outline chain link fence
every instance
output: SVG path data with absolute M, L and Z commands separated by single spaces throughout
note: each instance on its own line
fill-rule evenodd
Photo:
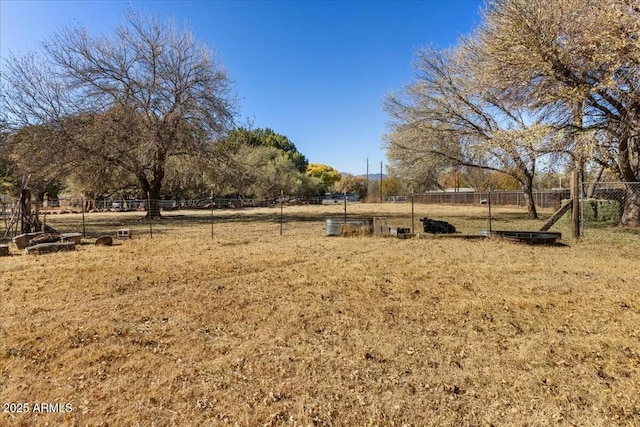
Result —
M 602 238 L 609 236 L 618 236 L 622 233 L 629 233 L 632 227 L 639 225 L 640 219 L 640 182 L 598 182 L 596 183 L 584 183 L 581 188 L 580 203 L 580 213 L 583 236 Z M 568 213 L 560 221 L 570 221 Z
M 449 204 L 458 205 L 470 205 L 487 202 L 490 193 L 492 204 L 499 206 L 527 206 L 528 201 L 528 197 L 523 191 L 511 190 L 495 190 L 490 192 L 482 191 L 462 191 L 458 192 L 444 191 L 437 191 L 418 194 L 414 194 L 414 199 L 416 203 L 427 204 L 435 204 L 444 205 Z M 570 189 L 558 189 L 554 190 L 533 190 L 533 198 L 538 208 L 552 208 L 556 209 L 560 206 L 563 199 L 568 199 L 570 195 Z M 390 199 L 396 199 L 400 196 L 394 196 Z M 405 197 L 402 201 L 407 201 Z

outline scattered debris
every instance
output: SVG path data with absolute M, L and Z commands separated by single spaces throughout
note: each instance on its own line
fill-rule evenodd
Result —
M 404 239 L 412 237 L 415 237 L 415 234 L 411 233 L 411 227 L 400 227 L 388 226 L 386 217 L 377 217 L 373 219 L 374 229 L 374 234 L 378 235 L 398 237 L 399 238 Z
M 411 233 L 411 228 L 409 227 L 389 227 L 389 235 L 400 238 L 405 238 L 414 237 L 414 234 Z
M 25 248 L 30 245 L 30 240 L 34 237 L 39 235 L 43 233 L 25 233 L 14 237 L 13 240 L 14 244 L 21 250 Z

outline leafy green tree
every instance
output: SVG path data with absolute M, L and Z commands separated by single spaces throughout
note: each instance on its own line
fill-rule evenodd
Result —
M 308 162 L 305 156 L 298 151 L 294 143 L 285 136 L 277 133 L 268 128 L 249 129 L 241 127 L 231 130 L 223 140 L 218 143 L 220 149 L 234 151 L 238 150 L 243 145 L 247 145 L 255 147 L 272 147 L 280 150 L 287 154 L 296 167 L 301 172 L 305 172 Z
M 343 173 L 341 176 L 340 181 L 334 184 L 334 188 L 339 192 L 356 193 L 358 197 L 362 199 L 366 197 L 367 193 L 367 181 L 365 177 L 354 176 L 350 174 Z
M 217 167 L 211 169 L 213 174 L 209 178 L 217 184 L 219 191 L 233 194 L 240 197 L 260 199 L 276 199 L 282 192 L 290 196 L 304 196 L 305 192 L 313 187 L 309 177 L 299 171 L 287 153 L 275 147 L 242 145 L 237 151 L 227 156 L 223 161 L 219 161 Z
M 207 164 L 206 160 L 198 157 L 190 156 L 174 156 L 168 160 L 167 173 L 165 177 L 166 181 L 163 192 L 163 196 L 169 199 L 175 200 L 186 199 L 202 199 L 211 197 L 211 186 L 206 173 Z
M 0 133 L 0 194 L 14 193 L 15 189 L 14 184 L 16 171 L 15 165 L 10 158 L 10 150 L 8 133 Z
M 337 170 L 330 166 L 324 164 L 314 163 L 310 163 L 306 169 L 306 173 L 308 176 L 318 178 L 321 182 L 325 189 L 325 191 L 332 189 L 334 185 L 340 181 L 341 175 Z
M 386 177 L 388 178 L 383 178 L 382 183 L 382 189 L 384 197 L 399 195 L 403 195 L 407 193 L 406 187 L 400 178 L 396 177 Z

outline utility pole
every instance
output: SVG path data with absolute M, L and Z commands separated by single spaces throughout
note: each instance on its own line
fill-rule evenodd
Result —
M 383 161 L 381 161 L 380 164 L 380 187 L 379 191 L 380 195 L 380 201 L 382 204 L 383 200 L 383 196 L 382 183 L 383 165 Z
M 366 180 L 365 195 L 365 199 L 368 195 L 369 183 L 369 161 L 367 156 L 366 161 Z

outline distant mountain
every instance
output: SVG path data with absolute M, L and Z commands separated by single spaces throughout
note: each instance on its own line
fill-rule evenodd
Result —
M 380 179 L 380 173 L 370 173 L 367 178 L 371 181 L 377 180 L 378 182 Z M 361 177 L 366 178 L 367 176 L 366 174 L 359 174 L 361 175 L 356 175 L 357 177 Z M 386 174 L 382 174 L 382 179 L 385 179 L 389 176 Z

